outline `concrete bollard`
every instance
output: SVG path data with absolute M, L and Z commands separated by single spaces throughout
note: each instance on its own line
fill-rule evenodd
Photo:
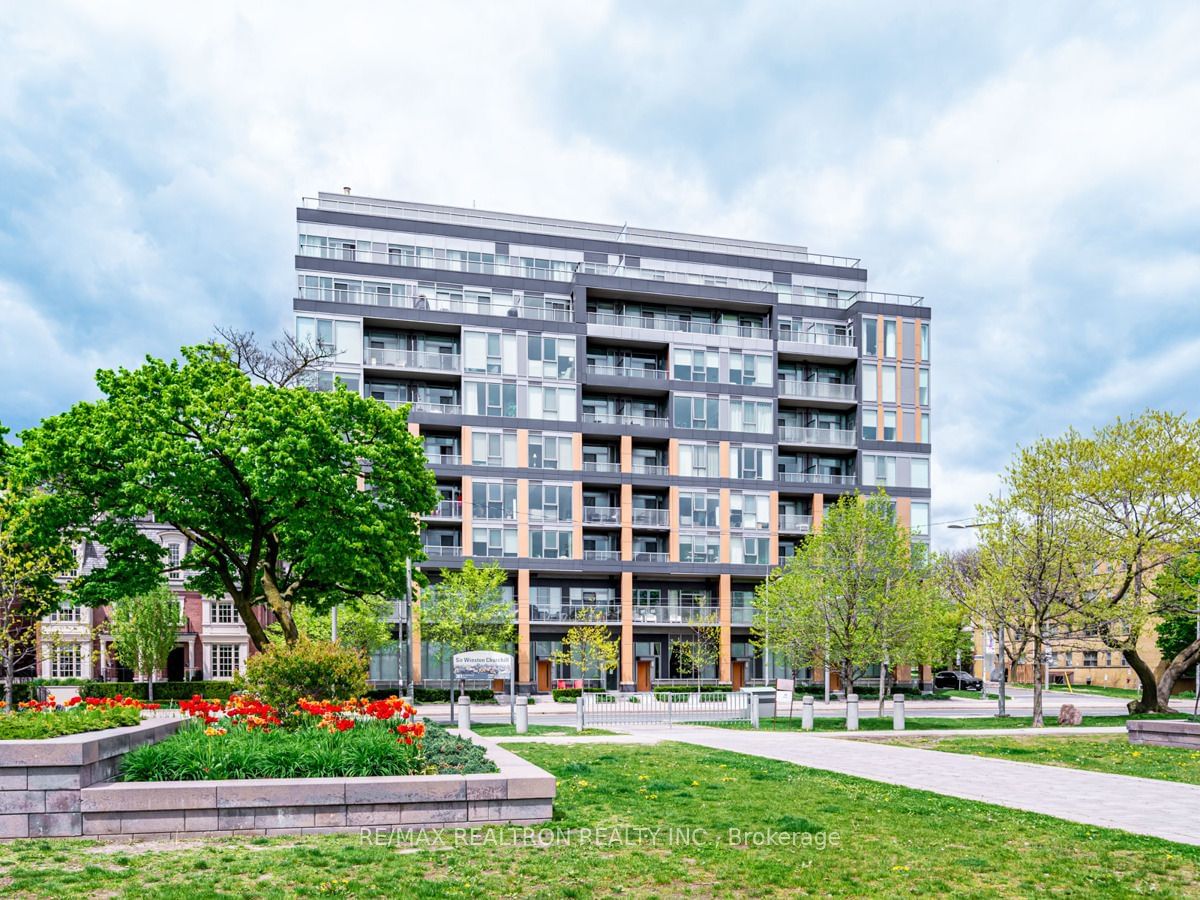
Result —
M 457 700 L 458 728 L 463 735 L 470 733 L 471 729 L 471 704 L 470 697 L 465 694 L 461 694 Z
M 519 696 L 515 698 L 515 729 L 517 734 L 528 734 L 528 705 L 529 699 L 525 696 Z
M 749 706 L 751 727 L 758 730 L 761 726 L 760 711 L 758 697 L 756 694 L 751 694 L 749 701 Z
M 905 730 L 905 698 L 903 694 L 895 694 L 893 697 L 893 730 Z
M 859 699 L 857 694 L 848 694 L 846 700 L 846 727 L 847 731 L 855 731 L 859 730 L 859 711 L 858 707 Z
M 584 698 L 581 696 L 576 699 L 576 708 L 577 720 L 576 725 L 577 731 L 582 732 L 585 727 Z
M 802 703 L 802 730 L 807 731 L 814 731 L 814 698 L 811 696 L 804 696 Z

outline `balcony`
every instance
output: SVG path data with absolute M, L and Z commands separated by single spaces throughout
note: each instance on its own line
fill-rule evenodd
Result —
M 652 380 L 665 380 L 668 374 L 666 369 L 654 369 L 632 366 L 615 366 L 587 363 L 586 370 L 589 375 L 608 377 L 637 378 Z
M 813 519 L 812 515 L 788 514 L 779 514 L 779 531 L 784 532 L 807 533 L 811 531 Z
M 582 558 L 586 561 L 617 561 L 621 560 L 621 551 L 618 549 L 602 549 L 590 550 L 584 549 Z
M 637 414 L 629 414 L 601 411 L 583 411 L 582 416 L 583 423 L 625 425 L 652 428 L 666 428 L 669 421 L 664 417 L 648 416 Z
M 588 461 L 586 460 L 582 462 L 582 470 L 586 472 L 605 473 L 620 473 L 621 470 L 620 463 L 609 461 Z
M 690 606 L 660 606 L 636 605 L 633 609 L 633 621 L 637 623 L 684 624 L 695 622 L 718 624 L 719 619 L 719 609 L 716 605 L 706 607 Z
M 852 485 L 856 483 L 856 476 L 849 474 L 838 474 L 815 472 L 780 472 L 777 479 L 782 482 L 804 484 L 829 485 Z
M 669 510 L 664 509 L 642 508 L 635 507 L 632 511 L 632 524 L 636 527 L 669 527 Z
M 854 402 L 856 391 L 854 384 L 841 384 L 791 379 L 779 381 L 779 392 L 781 396 L 818 400 L 843 401 Z
M 424 295 L 410 296 L 406 294 L 382 293 L 335 288 L 298 287 L 297 292 L 299 299 L 330 303 L 364 305 L 390 308 L 463 314 L 512 317 L 536 320 L 569 322 L 574 320 L 573 309 L 555 306 L 542 307 L 517 305 L 503 306 L 494 303 Z M 516 277 L 531 277 L 521 271 Z M 358 251 L 357 255 L 360 259 L 367 251 Z
M 749 625 L 753 623 L 754 615 L 755 610 L 751 607 L 733 607 L 731 610 L 731 624 L 736 625 Z
M 834 347 L 854 347 L 853 335 L 819 330 L 800 330 L 791 328 L 781 327 L 779 338 L 780 342 L 803 344 L 811 344 Z
M 771 339 L 771 328 L 763 326 L 749 326 L 635 315 L 626 315 L 603 312 L 588 312 L 588 324 L 657 331 L 711 335 L 718 335 L 767 340 Z
M 661 476 L 669 475 L 669 467 L 666 465 L 643 463 L 634 460 L 632 466 L 632 473 Z
M 453 465 L 457 466 L 462 464 L 462 458 L 459 454 L 439 453 L 427 450 L 426 457 L 429 462 L 434 465 Z
M 419 400 L 396 400 L 376 398 L 395 409 L 405 406 L 411 406 L 411 412 L 427 412 L 441 415 L 456 416 L 461 416 L 461 405 Z
M 460 372 L 461 358 L 458 354 L 441 353 L 434 351 L 424 351 L 376 348 L 364 348 L 364 363 L 367 367 L 420 369 L 425 371 L 455 373 Z
M 426 518 L 447 519 L 462 519 L 462 500 L 441 500 L 433 511 L 427 514 Z
M 437 558 L 460 557 L 464 554 L 461 545 L 443 545 L 427 544 L 422 547 L 426 556 L 430 558 Z
M 851 448 L 855 447 L 856 434 L 855 430 L 811 427 L 787 426 L 779 426 L 779 442 L 784 443 L 800 444 L 827 447 Z
M 620 604 L 578 604 L 543 606 L 530 604 L 530 618 L 532 622 L 620 622 Z
M 608 506 L 584 506 L 582 510 L 582 520 L 584 524 L 618 525 L 620 521 L 620 508 Z
M 661 563 L 669 562 L 669 553 L 666 551 L 641 551 L 635 550 L 632 555 L 632 562 Z

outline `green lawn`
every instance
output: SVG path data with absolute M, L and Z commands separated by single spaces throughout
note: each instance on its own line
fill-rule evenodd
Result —
M 182 897 L 315 895 L 437 897 L 531 896 L 535 897 L 682 896 L 1030 896 L 1038 893 L 1108 898 L 1145 893 L 1182 897 L 1200 892 L 1200 849 L 755 758 L 679 744 L 655 746 L 581 745 L 520 745 L 515 751 L 559 776 L 554 829 L 570 838 L 542 847 L 514 846 L 512 829 L 494 829 L 485 841 L 443 852 L 363 841 L 359 835 L 231 839 L 215 843 L 109 845 L 86 841 L 22 841 L 0 845 L 0 881 L 6 896 Z M 730 830 L 776 834 L 770 847 L 731 840 Z
M 918 717 L 906 716 L 906 730 L 944 729 L 963 730 L 977 730 L 1001 728 L 1030 728 L 1032 723 L 1032 717 L 1007 716 L 1002 718 L 997 716 L 956 717 Z M 893 720 L 890 711 L 882 718 L 869 713 L 860 715 L 859 731 L 890 731 L 893 727 Z M 798 714 L 793 717 L 766 718 L 760 721 L 763 730 L 801 730 L 802 717 Z M 1084 716 L 1082 724 L 1086 726 L 1124 726 L 1130 716 Z M 845 719 L 841 717 L 815 717 L 814 729 L 818 731 L 845 731 Z M 742 729 L 751 728 L 747 721 L 733 722 L 707 722 L 695 723 L 715 727 Z M 1138 716 L 1134 718 L 1158 718 L 1181 719 L 1187 718 L 1183 714 L 1158 716 Z M 1053 716 L 1047 716 L 1045 720 L 1047 728 L 1059 728 Z
M 1081 736 L 960 738 L 899 738 L 888 743 L 952 752 L 1179 782 L 1200 785 L 1200 752 L 1187 749 L 1130 744 L 1126 736 L 1080 735 Z
M 526 733 L 530 736 L 551 736 L 555 735 L 572 736 L 603 736 L 617 734 L 612 731 L 594 728 L 586 728 L 581 732 L 576 730 L 574 726 L 558 725 L 542 725 L 530 724 Z M 472 730 L 482 736 L 491 738 L 517 736 L 515 726 L 505 723 L 472 723 Z
M 1080 693 L 1104 696 L 1121 699 L 1135 699 L 1140 696 L 1140 691 L 1134 689 L 1113 687 L 1098 685 L 1073 685 L 1070 689 L 1065 685 L 1054 684 L 1050 686 L 1050 690 L 1055 692 Z M 1173 695 L 1173 700 L 1194 699 L 1194 692 L 1189 690 Z M 1018 684 L 1012 686 L 1024 688 L 1030 688 L 1033 686 L 1026 684 Z

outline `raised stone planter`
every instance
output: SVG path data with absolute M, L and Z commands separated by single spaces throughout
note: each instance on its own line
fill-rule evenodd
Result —
M 181 724 L 181 719 L 158 719 L 130 727 L 44 740 L 0 742 L 0 838 L 78 836 L 123 839 L 171 839 L 241 834 L 274 835 L 386 828 L 463 828 L 499 824 L 530 825 L 550 821 L 556 788 L 553 776 L 489 741 L 473 736 L 500 770 L 496 774 L 162 782 L 113 782 L 120 757 L 134 747 L 170 736 Z
M 1190 722 L 1179 720 L 1128 720 L 1126 726 L 1130 743 L 1196 749 L 1200 749 L 1200 722 Z
M 140 745 L 159 741 L 175 732 L 182 720 L 163 718 L 128 727 L 109 729 L 40 740 L 0 740 L 0 838 L 68 836 L 82 834 L 81 789 L 114 778 L 120 757 Z

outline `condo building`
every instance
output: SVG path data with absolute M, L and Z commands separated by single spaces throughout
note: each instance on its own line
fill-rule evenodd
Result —
M 571 624 L 599 616 L 620 640 L 620 662 L 605 686 L 628 691 L 693 678 L 671 648 L 700 626 L 720 628 L 719 654 L 703 678 L 736 686 L 776 678 L 750 637 L 755 586 L 821 525 L 823 510 L 845 492 L 886 490 L 916 540 L 927 540 L 930 511 L 930 310 L 920 297 L 872 292 L 861 260 L 810 252 L 806 247 L 323 193 L 297 207 L 295 325 L 298 335 L 337 350 L 318 386 L 330 388 L 336 379 L 382 403 L 410 406 L 410 429 L 422 439 L 443 500 L 424 521 L 425 573 L 435 582 L 439 569 L 495 561 L 506 569 L 517 635 L 518 684 L 521 691 L 545 691 L 563 680 L 589 676 L 553 661 Z M 450 658 L 413 635 L 412 680 L 443 684 L 450 676 Z M 399 653 L 376 657 L 372 676 L 381 681 L 403 678 Z

